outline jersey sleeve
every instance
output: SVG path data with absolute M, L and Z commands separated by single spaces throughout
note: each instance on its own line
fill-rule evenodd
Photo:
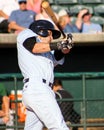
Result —
M 17 37 L 17 44 L 22 44 L 23 46 L 24 41 L 29 38 L 32 37 L 36 37 L 37 36 L 34 32 L 29 29 L 26 29 L 22 31 L 22 33 L 21 31 Z

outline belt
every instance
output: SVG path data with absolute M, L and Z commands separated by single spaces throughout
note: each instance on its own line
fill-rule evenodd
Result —
M 47 83 L 46 79 L 42 79 L 43 83 L 47 84 L 45 83 Z M 53 85 L 50 81 L 48 85 L 51 87 L 53 86 L 51 85 Z
M 25 83 L 29 82 L 29 78 L 27 78 L 22 81 Z
M 26 78 L 26 80 L 25 78 L 23 82 L 25 83 L 29 82 L 29 78 Z M 42 79 L 42 82 L 46 84 L 47 83 L 46 79 Z M 48 84 L 51 88 L 53 84 L 50 82 Z

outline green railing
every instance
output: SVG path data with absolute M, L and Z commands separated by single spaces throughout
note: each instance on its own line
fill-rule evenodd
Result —
M 96 72 L 92 73 L 85 72 L 81 73 L 55 73 L 55 77 L 61 78 L 66 88 L 66 89 L 72 92 L 74 96 L 74 98 L 72 99 L 68 99 L 68 101 L 73 100 L 75 104 L 75 108 L 81 115 L 81 123 L 79 124 L 71 124 L 70 126 L 72 127 L 77 126 L 81 127 L 85 130 L 88 128 L 86 127 L 102 127 L 104 128 L 104 90 L 103 86 L 104 84 L 104 72 Z M 19 123 L 18 121 L 18 117 L 16 114 L 18 111 L 18 102 L 21 102 L 17 100 L 17 90 L 21 88 L 22 88 L 22 81 L 23 78 L 21 74 L 0 74 L 0 81 L 4 83 L 7 88 L 8 86 L 9 90 L 12 85 L 12 88 L 10 89 L 14 89 L 15 91 L 15 106 L 16 104 L 15 113 L 14 126 L 10 128 L 15 128 L 13 129 L 18 130 L 23 129 L 24 125 L 24 123 Z M 94 88 L 95 87 L 93 94 L 89 94 L 91 93 L 90 90 Z M 0 129 L 7 127 L 8 126 L 0 126 Z M 99 90 L 98 95 L 96 95 L 96 94 L 98 90 Z M 77 96 L 79 90 L 80 92 L 79 96 L 78 94 Z M 93 111 L 92 107 L 96 109 Z M 95 114 L 96 113 L 96 110 L 99 115 Z M 75 89 L 77 85 L 77 89 L 75 91 Z M 71 85 L 73 88 L 70 88 Z M 91 86 L 91 89 L 88 88 Z M 99 88 L 102 91 L 100 92 Z M 93 84 L 94 81 L 94 86 Z M 21 84 L 21 87 L 18 86 L 20 86 Z M 101 88 L 99 87 L 101 86 Z M 95 91 L 95 95 L 94 93 Z M 81 97 L 80 95 L 81 93 Z M 64 100 L 66 100 L 65 98 Z M 95 113 L 94 112 L 95 110 Z

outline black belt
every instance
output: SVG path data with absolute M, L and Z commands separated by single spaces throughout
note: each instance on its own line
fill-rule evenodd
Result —
M 46 79 L 42 79 L 43 83 L 46 83 L 47 82 Z M 51 87 L 53 86 L 51 85 L 53 85 L 50 81 L 48 85 Z
M 25 83 L 29 82 L 29 78 L 26 78 L 26 80 L 25 78 L 23 82 Z
M 25 83 L 29 82 L 29 78 L 26 78 L 26 80 L 25 78 L 23 82 Z M 42 82 L 46 84 L 47 83 L 46 79 L 42 79 Z M 51 85 L 53 85 L 50 81 L 48 85 L 51 87 L 53 86 Z

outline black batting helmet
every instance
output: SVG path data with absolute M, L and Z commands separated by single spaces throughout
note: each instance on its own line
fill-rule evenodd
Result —
M 60 31 L 54 29 L 54 27 L 52 23 L 46 20 L 37 20 L 33 22 L 29 27 L 29 29 L 30 29 L 37 34 L 43 37 L 47 37 L 48 35 L 48 30 L 51 30 L 52 32 L 53 39 L 56 39 L 60 37 L 61 35 Z

